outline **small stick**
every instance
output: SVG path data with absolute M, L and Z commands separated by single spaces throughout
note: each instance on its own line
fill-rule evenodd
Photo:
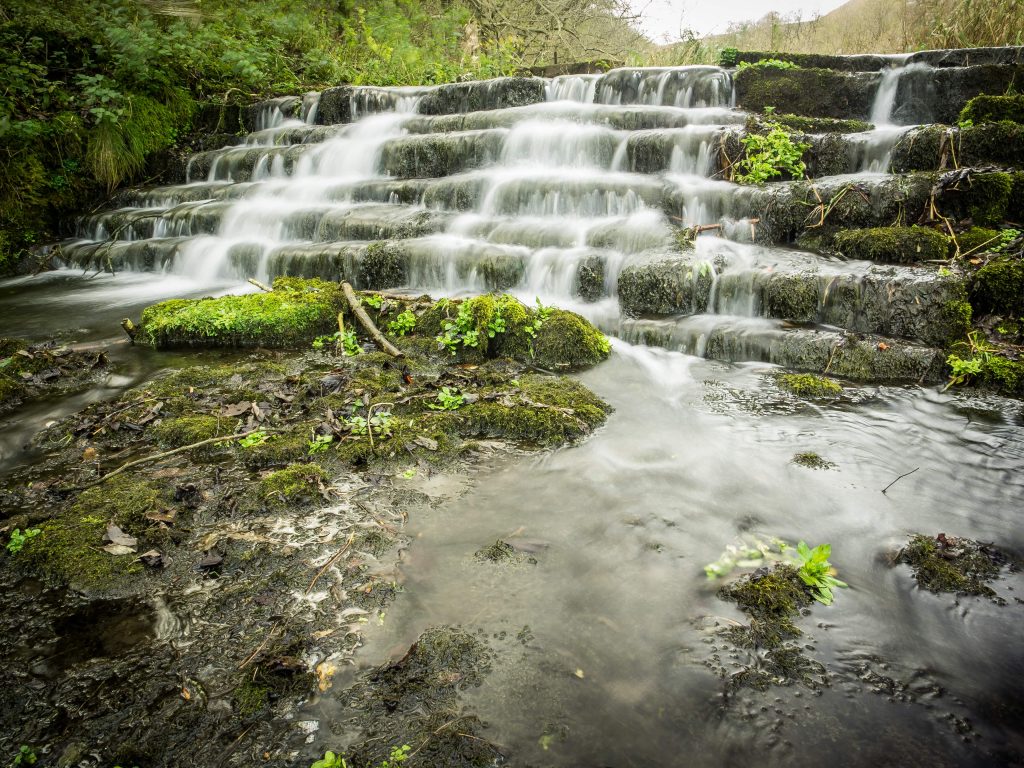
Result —
M 272 288 L 254 278 L 249 278 L 247 282 L 253 285 L 263 291 L 268 292 L 273 292 Z
M 333 566 L 348 549 L 355 539 L 355 533 L 349 535 L 348 539 L 343 547 L 327 561 L 314 577 L 307 588 L 304 594 L 309 594 L 320 577 L 332 566 Z
M 278 620 L 272 627 L 258 648 L 244 661 L 239 665 L 238 669 L 243 669 L 250 664 L 263 649 L 276 631 L 280 623 Z
M 921 467 L 917 467 L 909 472 L 903 474 L 899 476 L 881 491 L 884 494 L 886 494 L 887 490 L 893 486 L 897 482 L 901 479 L 914 473 L 918 471 Z
M 126 463 L 96 480 L 84 485 L 57 489 L 62 492 L 84 490 L 99 485 L 114 476 L 134 467 L 172 456 L 204 445 L 240 439 L 259 431 L 270 433 L 275 431 L 258 428 L 244 432 L 207 439 L 171 450 L 149 456 Z
M 342 288 L 345 296 L 354 315 L 380 348 L 392 357 L 401 358 L 405 355 L 386 339 L 363 308 L 351 285 L 347 282 L 342 282 Z

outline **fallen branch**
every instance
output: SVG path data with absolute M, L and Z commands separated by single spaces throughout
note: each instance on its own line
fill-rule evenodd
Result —
M 886 494 L 887 490 L 893 486 L 897 482 L 901 479 L 910 475 L 918 471 L 921 467 L 917 467 L 909 472 L 903 474 L 899 476 L 888 485 L 881 491 L 884 494 Z
M 273 289 L 269 286 L 259 281 L 254 278 L 249 278 L 247 282 L 253 285 L 261 290 L 265 292 L 273 292 Z
M 393 357 L 401 358 L 405 355 L 386 339 L 363 308 L 351 285 L 347 282 L 343 282 L 342 287 L 344 294 L 355 317 L 369 334 L 376 344 L 385 352 Z
M 101 484 L 112 477 L 120 474 L 132 468 L 159 460 L 200 447 L 211 444 L 241 439 L 254 433 L 262 431 L 270 434 L 276 431 L 257 428 L 244 432 L 207 439 L 157 454 L 152 455 L 126 463 L 96 480 L 84 485 L 68 487 L 57 489 L 62 492 L 81 491 Z

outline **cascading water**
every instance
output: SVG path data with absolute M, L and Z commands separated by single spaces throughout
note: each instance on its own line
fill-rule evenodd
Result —
M 932 67 L 923 63 L 911 63 L 893 67 L 883 70 L 868 120 L 874 125 L 874 129 L 858 137 L 858 164 L 860 172 L 869 173 L 887 173 L 891 163 L 893 150 L 900 140 L 912 126 L 903 121 L 898 121 L 895 116 L 897 97 L 903 78 L 931 71 Z
M 994 398 L 965 402 L 953 394 L 912 387 L 847 387 L 836 400 L 807 403 L 779 393 L 763 362 L 830 367 L 843 350 L 884 325 L 898 338 L 918 338 L 907 325 L 930 311 L 917 289 L 938 280 L 933 269 L 840 261 L 762 243 L 764 226 L 750 221 L 756 200 L 789 193 L 787 183 L 747 189 L 716 177 L 722 136 L 742 123 L 725 70 L 681 67 L 558 78 L 546 83 L 546 103 L 507 105 L 494 92 L 475 96 L 475 111 L 420 109 L 436 89 L 356 89 L 348 106 L 352 124 L 319 125 L 328 110 L 318 94 L 265 104 L 246 143 L 195 156 L 188 184 L 125 193 L 122 208 L 85 218 L 77 241 L 62 246 L 68 264 L 116 271 L 81 286 L 67 270 L 4 284 L 0 299 L 26 335 L 53 328 L 51 301 L 106 328 L 160 297 L 237 291 L 243 278 L 298 275 L 362 281 L 368 257 L 393 258 L 403 277 L 386 287 L 445 295 L 497 289 L 579 310 L 616 334 L 612 359 L 582 377 L 617 409 L 605 429 L 582 446 L 517 464 L 485 480 L 456 505 L 409 515 L 414 544 L 402 565 L 406 590 L 368 631 L 362 663 L 384 663 L 391 647 L 407 648 L 427 625 L 458 623 L 507 645 L 482 687 L 459 694 L 489 724 L 484 735 L 508 747 L 511 765 L 720 765 L 725 762 L 991 765 L 1019 753 L 1019 695 L 1010 690 L 1024 667 L 1013 642 L 1014 608 L 925 596 L 884 557 L 912 532 L 944 530 L 1019 546 L 1020 406 Z M 710 632 L 709 623 L 743 618 L 716 596 L 700 567 L 750 531 L 835 545 L 833 559 L 852 588 L 798 622 L 835 683 L 810 695 L 797 684 L 762 692 L 724 691 L 718 667 L 738 659 L 769 671 L 774 660 L 761 649 L 738 648 Z M 350 743 L 341 678 L 301 715 L 322 722 L 317 748 Z M 471 553 L 497 538 L 528 539 L 537 562 L 518 568 L 476 564 Z M 876 100 L 879 130 L 897 121 L 901 70 L 884 73 Z M 815 473 L 792 464 L 795 452 L 818 451 L 838 466 Z M 869 192 L 870 179 L 813 179 L 824 201 L 855 182 Z M 395 483 L 420 483 L 428 497 L 436 478 L 425 472 Z M 915 466 L 921 467 L 884 496 L 878 491 Z M 21 433 L 0 448 L 20 450 Z M 895 346 L 868 336 L 872 349 Z

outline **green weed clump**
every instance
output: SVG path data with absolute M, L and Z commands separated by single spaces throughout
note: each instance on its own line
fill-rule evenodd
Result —
M 982 123 L 1008 121 L 1019 123 L 1024 123 L 1024 94 L 991 95 L 983 94 L 970 99 L 965 105 L 959 116 L 958 122 L 962 125 L 966 124 L 977 125 Z
M 981 596 L 999 600 L 989 584 L 997 578 L 1001 570 L 1008 562 L 1007 557 L 996 548 L 967 539 L 954 537 L 943 534 L 933 537 L 918 534 L 912 537 L 908 545 L 900 551 L 896 561 L 912 566 L 916 580 L 922 589 L 935 593 L 946 593 Z
M 765 132 L 748 132 L 743 138 L 744 154 L 735 165 L 734 180 L 742 184 L 762 184 L 768 180 L 786 175 L 795 179 L 803 178 L 807 166 L 802 159 L 804 153 L 810 148 L 810 144 L 796 142 L 789 133 L 778 122 L 768 122 L 764 124 Z

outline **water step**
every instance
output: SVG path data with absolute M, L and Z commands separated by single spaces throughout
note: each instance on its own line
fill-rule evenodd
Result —
M 943 380 L 945 353 L 939 349 L 881 336 L 864 336 L 838 330 L 794 326 L 780 321 L 710 315 L 701 315 L 667 319 L 624 319 L 617 333 L 627 341 L 670 349 L 725 362 L 755 361 L 774 364 L 798 371 L 832 375 L 853 380 L 883 383 L 934 382 Z
M 884 77 L 878 72 L 845 72 L 832 69 L 807 68 L 785 69 L 770 67 L 751 67 L 738 72 L 735 78 L 736 103 L 740 108 L 762 113 L 768 106 L 779 112 L 818 117 L 870 119 L 874 98 Z M 953 123 L 967 100 L 982 93 L 1001 93 L 1024 77 L 1024 63 L 933 68 L 923 62 L 903 69 L 898 79 L 895 102 L 899 105 L 893 116 L 897 124 Z
M 539 78 L 510 77 L 482 81 L 416 88 L 380 88 L 360 86 L 341 86 L 324 90 L 320 95 L 315 119 L 318 124 L 348 123 L 365 115 L 391 111 L 416 111 L 427 116 L 506 108 L 545 101 L 545 81 Z
M 930 345 L 944 345 L 964 332 L 962 315 L 956 309 L 965 296 L 962 280 L 940 276 L 935 269 L 873 265 L 869 262 L 842 262 L 793 251 L 739 245 L 715 238 L 702 238 L 692 253 L 645 258 L 628 263 L 618 276 L 617 289 L 621 309 L 626 315 L 637 316 L 716 313 L 726 315 L 769 318 L 842 327 L 852 331 L 914 339 Z
M 879 55 L 875 54 L 845 55 L 810 54 L 778 52 L 739 52 L 735 59 L 736 64 L 747 63 L 751 64 L 767 60 L 779 60 L 788 61 L 806 68 L 822 68 L 840 71 L 876 71 L 896 66 L 921 63 L 934 67 L 960 67 L 980 65 L 1003 65 L 1024 64 L 1024 46 L 921 51 L 910 54 Z

